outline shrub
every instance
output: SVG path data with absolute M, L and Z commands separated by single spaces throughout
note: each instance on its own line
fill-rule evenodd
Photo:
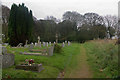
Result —
M 54 46 L 54 52 L 57 53 L 61 53 L 62 51 L 62 47 L 60 45 L 56 44 Z

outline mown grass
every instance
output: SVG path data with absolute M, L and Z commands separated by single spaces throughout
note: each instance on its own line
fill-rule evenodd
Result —
M 39 56 L 25 55 L 18 54 L 21 52 L 26 52 L 30 50 L 26 48 L 13 48 L 7 47 L 9 53 L 11 53 L 15 54 L 15 65 L 10 67 L 10 68 L 3 69 L 3 75 L 2 73 L 3 78 L 6 78 L 8 75 L 12 78 L 57 78 L 58 75 L 60 71 L 64 70 L 65 67 L 68 67 L 68 65 L 74 63 L 72 64 L 76 63 L 74 61 L 73 62 L 71 58 L 77 53 L 76 50 L 77 52 L 77 47 L 80 45 L 73 43 L 72 45 L 64 47 L 62 52 L 60 53 L 54 53 L 54 55 L 50 57 L 43 56 Z M 35 63 L 39 64 L 42 63 L 44 68 L 44 70 L 39 73 L 37 72 L 28 71 L 20 70 L 16 70 L 15 67 L 16 65 L 20 64 L 20 63 L 25 61 L 25 59 L 34 59 Z M 37 47 L 36 49 L 38 49 Z
M 81 45 L 78 43 L 72 43 L 72 45 L 64 47 L 63 50 L 63 52 L 59 53 L 54 53 L 54 55 L 50 57 L 42 56 L 23 55 L 19 54 L 21 52 L 26 52 L 30 50 L 27 48 L 13 48 L 7 47 L 8 49 L 8 53 L 12 53 L 15 54 L 15 65 L 10 67 L 10 68 L 3 69 L 2 77 L 5 78 L 9 75 L 12 78 L 57 78 L 58 74 L 62 71 L 65 70 L 66 74 L 68 73 L 72 70 L 76 68 L 77 68 L 78 62 L 79 64 L 78 56 L 80 53 L 80 46 L 83 46 L 86 50 L 87 55 L 88 59 L 88 63 L 90 66 L 91 71 L 93 71 L 93 78 L 113 78 L 117 76 L 118 74 L 118 46 L 113 44 L 116 42 L 112 40 L 107 41 L 103 40 L 97 40 L 95 41 L 90 41 L 85 43 Z M 37 62 L 38 64 L 42 63 L 43 64 L 44 70 L 39 73 L 37 72 L 28 71 L 20 70 L 16 70 L 15 67 L 16 65 L 20 64 L 20 63 L 25 61 L 25 59 L 34 59 L 36 64 Z M 44 47 L 40 49 L 44 49 L 46 47 Z M 36 48 L 34 49 L 38 49 L 40 48 Z M 60 43 L 59 45 L 61 45 Z M 66 76 L 68 75 L 64 75 Z
M 87 42 L 84 44 L 85 49 L 86 47 L 88 59 L 89 65 L 90 65 L 92 70 L 94 74 L 93 77 L 96 78 L 114 78 L 118 76 L 118 45 L 115 45 L 115 41 L 111 40 L 106 41 L 104 40 L 99 40 L 95 41 Z

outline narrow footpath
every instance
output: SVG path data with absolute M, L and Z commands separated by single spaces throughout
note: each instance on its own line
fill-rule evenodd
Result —
M 88 64 L 87 59 L 86 51 L 83 45 L 81 45 L 80 48 L 80 53 L 81 54 L 77 55 L 76 59 L 78 60 L 78 64 L 76 68 L 72 70 L 71 71 L 69 74 L 67 74 L 66 78 L 92 78 L 92 71 L 91 73 L 90 68 Z

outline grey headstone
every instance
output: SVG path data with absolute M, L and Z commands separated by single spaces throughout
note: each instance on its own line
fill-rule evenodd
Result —
M 43 42 L 43 46 L 45 46 L 45 42 Z
M 47 48 L 48 46 L 48 41 L 46 44 Z
M 37 47 L 41 47 L 41 42 L 39 42 L 38 44 L 37 42 Z
M 2 62 L 2 66 L 3 68 L 7 68 L 13 65 L 14 65 L 14 54 L 4 54 L 2 55 L 3 57 Z
M 54 46 L 51 46 L 48 50 L 48 54 L 49 56 L 53 56 Z
M 7 54 L 7 48 L 6 47 L 2 47 L 2 54 Z
M 26 48 L 30 47 L 28 45 L 24 45 L 25 49 Z
M 51 42 L 49 42 L 50 47 L 51 46 Z
M 34 48 L 34 44 L 30 44 L 29 48 L 30 50 Z

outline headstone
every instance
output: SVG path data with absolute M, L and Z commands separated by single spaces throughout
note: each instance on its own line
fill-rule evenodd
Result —
M 40 43 L 40 36 L 38 36 L 38 43 Z
M 63 41 L 62 46 L 63 48 L 65 45 Z
M 45 42 L 43 42 L 43 46 L 45 47 Z
M 7 48 L 6 47 L 2 47 L 2 54 L 7 54 Z
M 30 50 L 34 48 L 34 44 L 32 43 L 31 43 L 29 48 Z
M 24 47 L 28 48 L 28 43 L 27 45 L 28 41 L 27 39 L 26 42 L 24 46 Z
M 107 31 L 107 39 L 111 38 L 110 37 L 109 31 Z
M 39 42 L 38 44 L 37 42 L 37 47 L 41 47 L 41 42 Z
M 8 43 L 4 43 L 5 46 L 8 46 Z
M 48 50 L 48 54 L 49 56 L 53 56 L 54 46 L 51 46 Z
M 14 54 L 4 54 L 2 55 L 3 57 L 2 62 L 2 66 L 3 68 L 7 68 L 13 65 L 14 65 Z
M 70 45 L 70 41 L 68 41 L 68 47 Z
M 46 44 L 47 48 L 48 46 L 48 41 Z
M 65 41 L 65 44 L 67 44 L 67 41 Z
M 58 43 L 58 34 L 56 34 L 56 43 Z
M 23 43 L 20 43 L 16 46 L 18 47 L 22 47 Z
M 37 46 L 37 43 L 35 41 L 35 46 Z
M 49 42 L 50 47 L 51 46 L 51 42 Z
M 39 45 L 41 48 L 41 41 Z

